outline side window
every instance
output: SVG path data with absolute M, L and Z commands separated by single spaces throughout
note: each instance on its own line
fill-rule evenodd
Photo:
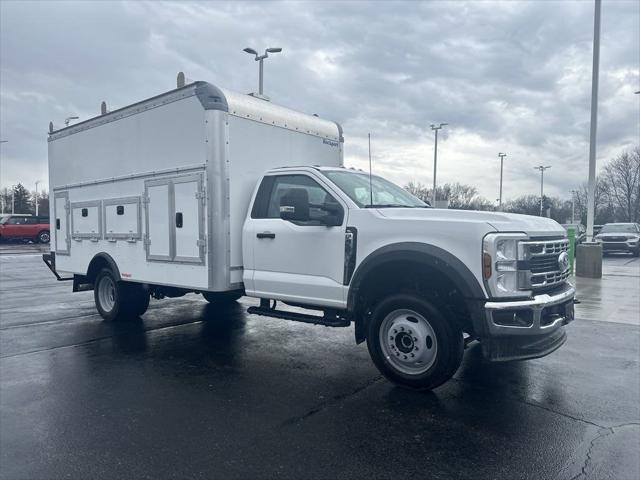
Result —
M 310 222 L 316 222 L 329 214 L 338 210 L 342 213 L 342 208 L 335 198 L 314 180 L 308 176 L 302 175 L 283 175 L 274 177 L 264 218 L 280 218 L 280 206 L 283 195 L 290 189 L 301 188 L 307 191 L 309 202 L 309 216 Z
M 37 217 L 26 217 L 25 220 L 26 220 L 25 223 L 30 225 L 34 225 L 38 223 L 38 221 Z
M 26 217 L 12 217 L 5 223 L 13 225 L 19 225 L 24 223 L 23 219 Z

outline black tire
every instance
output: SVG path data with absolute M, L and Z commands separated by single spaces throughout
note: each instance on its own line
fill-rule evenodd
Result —
M 50 243 L 50 233 L 48 230 L 44 230 L 40 232 L 39 233 L 36 238 L 34 243 L 41 243 L 46 244 Z
M 97 309 L 102 318 L 108 321 L 120 320 L 129 316 L 129 312 L 127 308 L 127 298 L 126 285 L 117 278 L 109 268 L 103 268 L 96 277 L 94 284 L 94 300 Z
M 367 344 L 369 352 L 374 363 L 379 370 L 387 379 L 400 386 L 416 390 L 430 390 L 439 386 L 448 380 L 454 375 L 461 363 L 464 351 L 464 344 L 462 331 L 451 321 L 445 318 L 443 309 L 426 300 L 410 294 L 396 294 L 383 299 L 375 308 L 368 326 L 367 337 Z M 415 312 L 416 316 L 426 320 L 431 332 L 435 333 L 436 343 L 427 334 L 425 346 L 415 344 L 430 350 L 434 344 L 437 348 L 426 371 L 409 374 L 400 370 L 394 363 L 399 361 L 386 356 L 384 352 L 385 347 L 381 343 L 381 330 L 386 319 L 399 311 L 405 311 Z M 400 349 L 404 345 L 396 343 Z M 416 317 L 406 316 L 410 320 Z M 411 341 L 411 348 L 415 345 Z M 396 338 L 401 337 L 399 332 Z M 396 351 L 396 355 L 401 352 Z
M 241 292 L 234 291 L 230 292 L 202 292 L 203 297 L 210 303 L 215 304 L 223 305 L 232 303 L 240 299 L 243 295 Z
M 144 285 L 136 283 L 126 283 L 124 285 L 127 298 L 127 309 L 131 316 L 136 317 L 142 316 L 148 309 L 150 298 L 149 290 Z

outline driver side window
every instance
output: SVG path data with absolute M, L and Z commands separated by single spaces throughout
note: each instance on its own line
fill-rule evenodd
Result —
M 303 175 L 281 175 L 274 178 L 265 218 L 280 218 L 280 209 L 282 196 L 291 189 L 305 189 L 308 195 L 309 205 L 309 217 L 311 223 L 319 220 L 328 215 L 327 206 L 334 206 L 337 208 L 341 208 L 337 200 L 314 180 L 307 176 Z

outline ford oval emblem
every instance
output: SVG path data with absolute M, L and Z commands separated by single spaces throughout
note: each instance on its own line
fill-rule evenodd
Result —
M 560 271 L 563 272 L 569 268 L 569 256 L 567 252 L 562 252 L 558 257 L 558 266 Z

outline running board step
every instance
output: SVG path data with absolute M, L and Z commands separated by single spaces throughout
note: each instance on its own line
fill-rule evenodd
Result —
M 335 327 L 347 327 L 350 325 L 350 321 L 336 316 L 325 316 L 323 317 L 293 312 L 278 310 L 266 307 L 257 307 L 253 306 L 248 308 L 247 312 L 250 314 L 278 318 L 305 323 Z

